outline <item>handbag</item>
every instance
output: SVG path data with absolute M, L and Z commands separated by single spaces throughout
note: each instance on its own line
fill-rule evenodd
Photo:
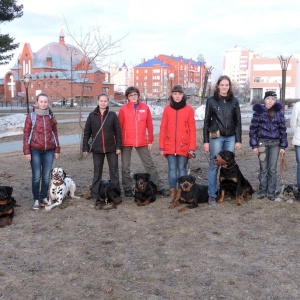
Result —
M 109 111 L 105 118 L 103 122 L 100 127 L 95 136 L 95 137 L 94 139 L 91 135 L 88 141 L 89 149 L 89 153 L 93 152 L 92 151 L 92 148 L 95 141 L 98 135 L 103 127 L 104 124 L 109 114 Z

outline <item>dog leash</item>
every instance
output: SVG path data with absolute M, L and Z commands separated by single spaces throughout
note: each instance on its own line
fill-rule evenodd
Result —
M 282 184 L 283 184 L 283 172 L 286 171 L 287 171 L 288 167 L 287 169 L 287 164 L 286 160 L 285 153 L 281 154 L 280 155 L 280 171 L 279 178 Z

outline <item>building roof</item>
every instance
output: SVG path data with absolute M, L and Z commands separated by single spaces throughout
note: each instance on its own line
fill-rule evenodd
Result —
M 180 61 L 182 59 L 186 65 L 187 64 L 190 62 L 194 65 L 205 65 L 206 62 L 201 62 L 195 61 L 192 59 L 188 59 L 181 56 L 172 56 L 161 54 L 164 56 L 169 59 L 172 59 L 176 61 Z
M 154 65 L 158 65 L 162 67 L 173 68 L 171 65 L 167 64 L 166 64 L 162 61 L 158 59 L 154 58 L 152 59 L 151 59 L 147 61 L 136 66 L 134 67 L 142 68 L 153 67 Z

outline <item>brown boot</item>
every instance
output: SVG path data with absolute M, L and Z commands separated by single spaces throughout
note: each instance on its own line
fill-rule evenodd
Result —
M 182 190 L 181 189 L 177 189 L 176 196 L 175 197 L 175 201 L 179 200 L 181 198 L 181 194 Z
M 170 194 L 169 203 L 170 203 L 174 202 L 176 197 L 177 191 L 177 189 L 175 188 L 171 188 L 170 190 Z

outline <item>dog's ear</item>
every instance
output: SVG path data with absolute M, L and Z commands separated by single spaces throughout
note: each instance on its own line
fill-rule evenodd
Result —
M 66 176 L 66 173 L 63 169 L 63 177 L 65 180 Z
M 177 181 L 179 183 L 183 182 L 182 181 L 183 176 L 182 176 L 178 178 Z
M 235 159 L 235 155 L 233 151 L 232 153 L 230 150 L 232 159 Z
M 194 184 L 196 182 L 196 178 L 195 177 L 191 175 L 192 183 Z
M 151 176 L 149 173 L 144 174 L 147 176 L 145 176 L 147 181 L 149 181 Z
M 134 174 L 133 178 L 134 178 L 135 181 L 137 181 L 138 175 L 139 174 Z

